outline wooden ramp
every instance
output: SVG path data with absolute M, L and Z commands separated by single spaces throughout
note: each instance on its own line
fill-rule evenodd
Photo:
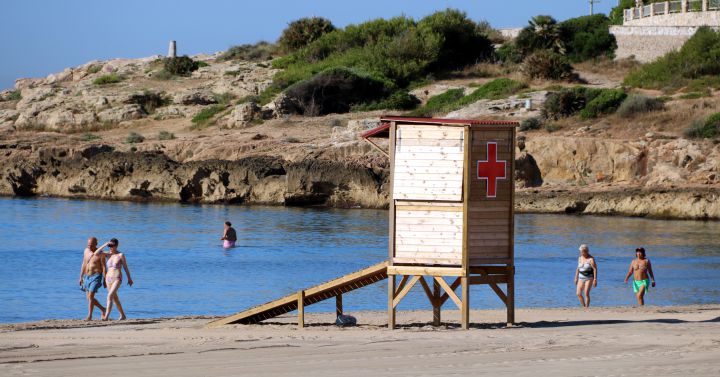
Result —
M 333 297 L 341 298 L 344 293 L 378 282 L 387 278 L 387 262 L 382 262 L 327 282 L 252 308 L 228 317 L 211 322 L 206 326 L 215 327 L 230 324 L 254 324 L 298 309 L 301 299 L 303 303 L 299 310 L 304 311 L 304 307 Z M 339 305 L 338 312 L 342 311 L 342 301 L 338 300 Z

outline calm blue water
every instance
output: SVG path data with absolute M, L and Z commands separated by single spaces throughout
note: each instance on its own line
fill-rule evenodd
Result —
M 102 242 L 112 237 L 120 239 L 120 250 L 125 252 L 135 283 L 134 287 L 122 286 L 120 296 L 129 318 L 203 314 L 229 314 L 334 278 L 384 260 L 387 255 L 387 211 L 370 210 L 303 209 L 276 207 L 207 206 L 43 199 L 0 198 L 0 323 L 30 321 L 51 318 L 83 318 L 86 310 L 85 297 L 76 284 L 87 236 L 96 235 Z M 636 246 L 645 246 L 653 263 L 659 288 L 649 293 L 648 303 L 658 305 L 713 303 L 720 301 L 720 223 L 547 215 L 517 215 L 516 220 L 516 260 L 517 268 L 516 301 L 518 307 L 564 307 L 577 305 L 572 282 L 579 243 L 588 243 L 599 264 L 599 287 L 593 291 L 593 306 L 633 305 L 632 289 L 622 283 Z M 386 283 L 382 282 L 348 294 L 343 298 L 346 311 L 386 309 Z M 487 286 L 474 286 L 472 290 L 472 308 L 497 308 L 502 304 Z M 240 247 L 225 252 L 220 246 L 222 223 L 228 218 L 238 230 Z M 401 310 L 430 308 L 421 290 L 417 287 L 400 306 Z M 310 306 L 309 311 L 333 311 L 334 301 Z M 100 290 L 100 298 L 104 299 L 106 290 Z

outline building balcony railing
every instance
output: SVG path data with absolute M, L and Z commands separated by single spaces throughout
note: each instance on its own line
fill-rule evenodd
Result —
M 648 17 L 678 13 L 716 11 L 720 10 L 720 0 L 682 0 L 680 1 L 669 1 L 654 3 L 638 7 L 629 8 L 624 10 L 624 21 L 630 21 Z

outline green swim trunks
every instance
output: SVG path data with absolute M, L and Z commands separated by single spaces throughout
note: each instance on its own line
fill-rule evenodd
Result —
M 633 287 L 634 293 L 638 293 L 643 285 L 645 286 L 645 292 L 648 292 L 651 285 L 651 284 L 649 279 L 645 279 L 643 280 L 634 280 L 633 283 Z

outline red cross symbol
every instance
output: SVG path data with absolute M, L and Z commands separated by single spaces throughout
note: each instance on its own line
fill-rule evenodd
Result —
M 487 197 L 492 198 L 496 198 L 497 184 L 497 179 L 507 179 L 506 174 L 506 166 L 507 162 L 503 160 L 499 161 L 497 159 L 497 142 L 487 142 L 487 160 L 479 160 L 477 165 L 478 179 L 486 180 L 487 185 Z

